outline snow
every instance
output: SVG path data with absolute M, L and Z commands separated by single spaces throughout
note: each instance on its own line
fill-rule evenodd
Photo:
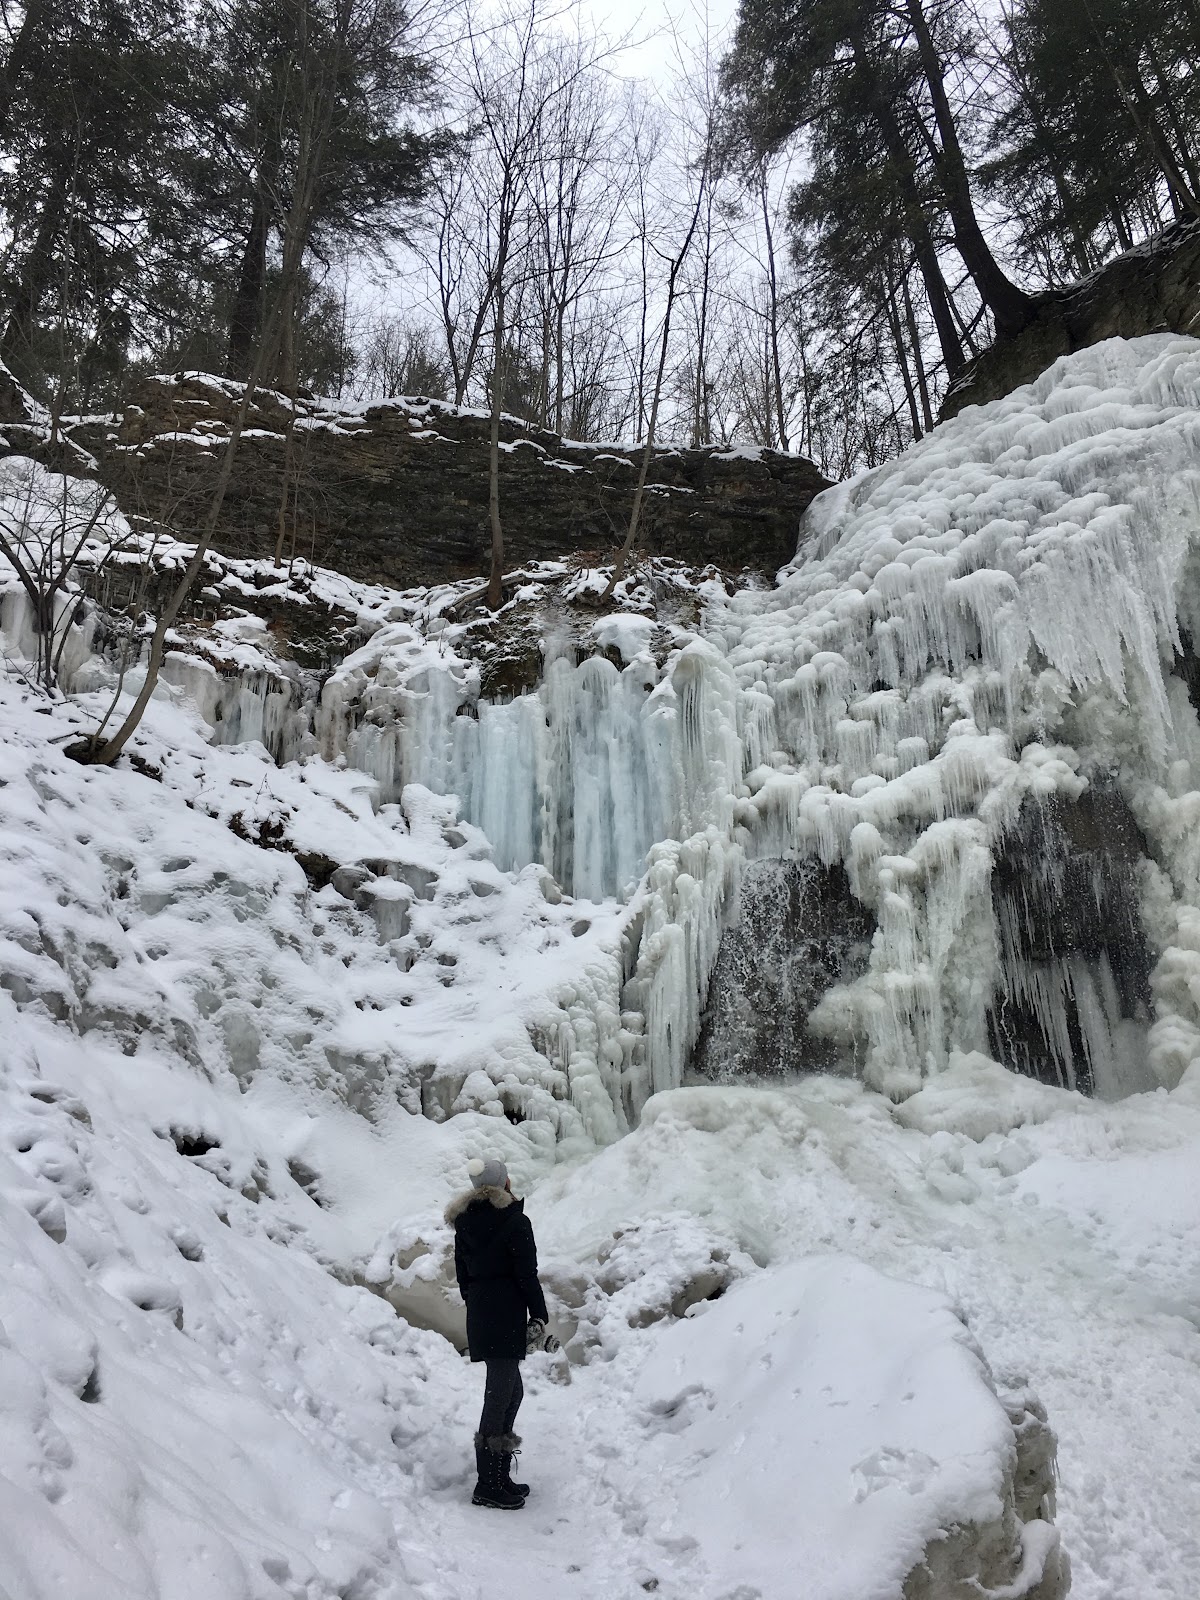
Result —
M 253 616 L 177 632 L 168 673 L 126 760 L 111 770 L 76 766 L 62 746 L 106 710 L 116 677 L 91 620 L 73 633 L 60 697 L 31 687 L 29 612 L 8 575 L 0 576 L 0 1277 L 0 1597 L 474 1600 L 485 1593 L 746 1600 L 896 1600 L 913 1565 L 979 1522 L 974 1555 L 1010 1561 L 970 1592 L 1019 1600 L 1056 1571 L 1049 1499 L 1017 1508 L 1016 1439 L 1036 1432 L 1035 1392 L 1059 1437 L 1057 1526 L 1082 1600 L 1193 1600 L 1200 1591 L 1200 1177 L 1200 725 L 1174 664 L 1194 626 L 1200 344 L 1164 337 L 1084 351 L 997 406 L 964 413 L 900 460 L 822 497 L 775 592 L 703 589 L 696 628 L 664 623 L 636 600 L 595 621 L 590 660 L 547 638 L 546 669 L 527 693 L 488 699 L 456 613 L 463 589 L 399 595 L 300 567 L 290 575 L 214 557 L 208 580 L 221 595 L 267 593 L 358 634 L 327 681 L 276 658 L 269 631 Z M 1078 798 L 1112 784 L 1148 842 L 1136 886 L 1151 953 L 1152 1016 L 1140 1034 L 1109 1030 L 1110 1099 L 1016 1077 L 988 1057 L 984 1014 L 1002 967 L 989 873 L 1028 796 Z M 865 1047 L 865 1075 L 683 1087 L 713 964 L 746 862 L 783 856 L 838 864 L 877 923 L 867 974 L 826 990 L 815 1024 Z M 524 1512 L 496 1519 L 468 1505 L 480 1373 L 459 1357 L 463 1329 L 442 1210 L 473 1156 L 495 1152 L 528 1197 L 562 1356 L 528 1363 Z
M 965 1516 L 984 1520 L 999 1514 L 1009 1426 L 961 1324 L 943 1298 L 885 1277 L 860 1263 L 816 1256 L 738 1284 L 720 1301 L 666 1330 L 638 1377 L 633 1398 L 649 1415 L 648 1455 L 676 1498 L 663 1525 L 679 1543 L 695 1541 L 718 1585 L 770 1592 L 787 1569 L 806 1573 L 809 1592 L 843 1600 L 860 1600 L 878 1585 L 879 1550 L 889 1550 L 894 1569 L 905 1572 L 920 1564 L 926 1544 Z

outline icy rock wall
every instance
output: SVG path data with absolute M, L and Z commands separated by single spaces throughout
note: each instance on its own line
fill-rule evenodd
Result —
M 854 1040 L 848 1052 L 840 1053 L 829 1039 L 811 1036 L 807 1021 L 822 996 L 833 984 L 849 982 L 867 970 L 874 922 L 853 893 L 842 865 L 828 867 L 811 857 L 803 860 L 756 860 L 745 864 L 733 922 L 722 935 L 690 1071 L 697 1079 L 730 1082 L 743 1074 L 770 1077 L 815 1070 L 854 1070 Z
M 211 728 L 213 744 L 231 745 L 260 742 L 279 765 L 311 752 L 313 745 L 311 733 L 313 685 L 289 662 L 272 671 L 260 665 L 223 671 L 196 655 L 178 651 L 169 653 L 162 668 L 163 679 L 188 693 Z
M 735 682 L 721 654 L 701 640 L 691 641 L 661 668 L 642 650 L 618 667 L 605 657 L 551 657 L 536 690 L 502 703 L 480 698 L 478 669 L 431 645 L 407 623 L 382 628 L 363 649 L 350 656 L 325 687 L 315 723 L 321 751 L 329 759 L 340 757 L 374 776 L 386 801 L 412 782 L 458 797 L 463 816 L 486 833 L 504 871 L 540 862 L 569 895 L 593 901 L 626 895 L 645 870 L 647 854 L 657 841 L 684 837 L 714 821 L 728 828 L 741 771 Z
M 896 460 L 818 498 L 802 526 L 800 555 L 772 594 L 744 594 L 709 612 L 709 634 L 722 640 L 739 682 L 746 779 L 735 817 L 750 854 L 808 855 L 846 868 L 852 891 L 877 919 L 868 972 L 822 997 L 809 1026 L 835 1040 L 864 1042 L 867 1080 L 900 1095 L 946 1063 L 950 1049 L 988 1049 L 994 993 L 1006 980 L 992 887 L 992 865 L 1028 799 L 1077 798 L 1109 772 L 1147 842 L 1138 885 L 1153 967 L 1148 981 L 1157 1005 L 1141 1082 L 1175 1081 L 1196 1032 L 1195 1002 L 1182 996 L 1179 938 L 1195 919 L 1197 850 L 1184 842 L 1182 819 L 1200 803 L 1200 743 L 1184 684 L 1172 674 L 1191 615 L 1200 524 L 1200 343 L 1166 336 L 1131 342 L 1114 340 L 1060 361 L 1034 384 L 984 409 L 969 409 Z M 1073 1004 L 1110 1032 L 1129 1002 L 1105 993 L 1101 962 Z
M 316 751 L 371 775 L 384 808 L 413 784 L 457 799 L 461 816 L 485 831 L 497 867 L 509 873 L 539 863 L 566 893 L 587 901 L 628 895 L 624 989 L 576 1025 L 554 1020 L 537 1037 L 592 1107 L 588 1123 L 608 1137 L 636 1116 L 649 1093 L 681 1083 L 701 1029 L 722 937 L 737 920 L 742 874 L 771 859 L 843 874 L 858 917 L 874 927 L 866 970 L 840 971 L 802 1018 L 807 1063 L 858 1061 L 871 1084 L 902 1097 L 959 1051 L 999 1049 L 1014 1066 L 1111 1093 L 1176 1079 L 1200 1051 L 1200 730 L 1189 692 L 1190 641 L 1200 630 L 1200 343 L 1165 336 L 1104 344 L 1060 361 L 1032 386 L 941 426 L 904 456 L 819 497 L 801 529 L 801 552 L 774 590 L 708 595 L 702 633 L 658 662 L 631 630 L 620 663 L 548 651 L 543 677 L 532 690 L 504 703 L 482 697 L 478 670 L 412 617 L 385 622 L 327 681 L 311 717 L 301 689 L 277 678 L 238 682 L 194 666 L 178 667 L 220 738 L 261 737 L 279 760 Z M 1126 917 L 1130 939 L 1046 945 L 1019 928 L 1002 883 L 1008 850 L 1016 873 L 1047 841 L 1021 830 L 1030 805 L 1072 804 L 1106 784 L 1130 811 L 1137 860 L 1100 866 L 1106 914 Z M 1043 873 L 1039 919 L 1064 915 L 1063 883 Z M 604 1089 L 612 1126 L 596 1110 Z
M 1026 801 L 1011 835 L 996 850 L 993 899 L 1000 944 L 1000 980 L 990 1020 L 992 1054 L 1029 1074 L 1110 1099 L 1145 1085 L 1151 998 L 1151 959 L 1139 902 L 1147 845 L 1127 807 L 1111 787 L 1098 780 L 1076 800 Z

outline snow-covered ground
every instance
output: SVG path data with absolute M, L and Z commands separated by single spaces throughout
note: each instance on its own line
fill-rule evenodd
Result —
M 596 675 L 613 728 L 626 671 L 650 694 L 640 754 L 608 782 L 643 781 L 660 752 L 665 799 L 652 831 L 695 821 L 697 836 L 656 842 L 647 877 L 624 902 L 564 896 L 536 855 L 501 870 L 489 835 L 422 783 L 387 786 L 313 741 L 280 766 L 259 743 L 212 743 L 210 668 L 183 667 L 152 705 L 130 765 L 80 768 L 62 745 L 105 706 L 103 661 L 73 661 L 72 696 L 51 701 L 27 682 L 20 600 L 7 584 L 0 726 L 0 1600 L 489 1600 L 493 1596 L 736 1600 L 899 1600 L 906 1573 L 964 1528 L 1015 1564 L 976 1593 L 1002 1600 L 1054 1594 L 1055 1537 L 1014 1484 L 1014 1424 L 1037 1440 L 1035 1394 L 1058 1436 L 1057 1525 L 1082 1600 L 1196 1600 L 1200 1584 L 1200 1052 L 1188 1052 L 1193 876 L 1194 724 L 1183 695 L 1153 682 L 1193 544 L 1195 422 L 1177 402 L 1200 345 L 1156 340 L 1065 366 L 1063 383 L 930 436 L 925 459 L 837 492 L 818 515 L 825 545 L 771 597 L 709 598 L 712 633 L 654 662 L 628 620 L 612 624 L 623 667 Z M 965 859 L 987 844 L 986 822 L 1032 785 L 1080 787 L 1078 751 L 1032 739 L 1035 699 L 1047 733 L 1082 732 L 1130 769 L 1126 786 L 1165 864 L 1154 891 L 1162 1088 L 1106 1103 L 1016 1077 L 950 1037 L 914 1070 L 763 1085 L 677 1088 L 680 1020 L 697 1011 L 724 888 L 754 827 L 786 815 L 891 915 L 871 982 L 884 995 L 930 972 L 900 966 L 900 921 L 941 891 L 979 922 Z M 513 1517 L 469 1506 L 480 1373 L 461 1358 L 442 1211 L 472 1155 L 494 1150 L 526 1192 L 566 1358 L 533 1357 L 521 1419 L 530 1502 Z M 348 677 L 413 700 L 420 629 L 373 594 L 377 640 L 334 682 L 334 707 L 349 705 Z M 1058 666 L 1005 656 L 1038 594 L 1061 594 L 1086 569 L 1085 608 L 1116 597 L 1086 641 L 1041 609 L 1031 625 Z M 874 687 L 887 634 L 864 619 L 895 603 L 891 638 L 925 643 L 889 693 Z M 526 786 L 594 782 L 598 758 L 588 743 L 558 770 L 525 775 Z M 934 578 L 963 596 L 955 636 L 930 634 Z M 596 691 L 585 676 L 548 692 L 572 718 Z M 1043 506 L 1042 557 L 1026 562 L 1031 501 Z M 925 496 L 907 528 L 889 523 L 909 485 Z M 1156 477 L 1137 485 L 1137 428 L 1144 431 Z M 1021 614 L 996 632 L 984 592 Z M 493 745 L 512 790 L 521 761 Z M 953 508 L 936 534 L 930 496 Z M 1003 716 L 1004 671 L 1020 693 Z

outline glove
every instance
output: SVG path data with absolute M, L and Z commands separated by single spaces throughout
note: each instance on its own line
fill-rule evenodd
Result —
M 561 1348 L 560 1341 L 548 1331 L 545 1323 L 538 1318 L 531 1318 L 528 1324 L 526 1353 L 531 1354 L 541 1351 L 553 1354 Z

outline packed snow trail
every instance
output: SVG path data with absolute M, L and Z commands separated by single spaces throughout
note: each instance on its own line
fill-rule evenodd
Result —
M 528 1205 L 547 1254 L 683 1208 L 768 1259 L 767 1274 L 789 1260 L 839 1251 L 948 1294 L 961 1308 L 1001 1381 L 1027 1381 L 1045 1404 L 1059 1440 L 1058 1524 L 1073 1565 L 1072 1595 L 1081 1600 L 1194 1600 L 1200 1589 L 1200 1097 L 1157 1094 L 1104 1108 L 1063 1092 L 1020 1083 L 1007 1104 L 998 1070 L 967 1061 L 934 1087 L 943 1101 L 909 1102 L 907 1117 L 928 1127 L 904 1127 L 886 1100 L 839 1080 L 813 1079 L 788 1089 L 678 1091 L 655 1103 L 651 1125 L 601 1156 L 555 1174 L 533 1191 Z M 574 1369 L 569 1387 L 556 1383 L 542 1357 L 530 1363 L 521 1469 L 534 1488 L 522 1513 L 487 1513 L 471 1507 L 469 1445 L 481 1394 L 481 1372 L 463 1361 L 442 1372 L 444 1415 L 436 1434 L 412 1439 L 442 1580 L 456 1600 L 488 1600 L 501 1588 L 537 1599 L 632 1600 L 650 1585 L 667 1600 L 717 1600 L 731 1591 L 706 1579 L 699 1525 L 690 1525 L 678 1484 L 655 1473 L 645 1416 L 636 1399 L 637 1373 L 653 1353 L 658 1330 L 625 1330 L 610 1359 Z M 736 1472 L 736 1440 L 710 1463 L 718 1477 Z M 796 1574 L 782 1574 L 766 1600 L 794 1597 Z M 798 1476 L 812 1461 L 779 1459 L 779 1474 Z

